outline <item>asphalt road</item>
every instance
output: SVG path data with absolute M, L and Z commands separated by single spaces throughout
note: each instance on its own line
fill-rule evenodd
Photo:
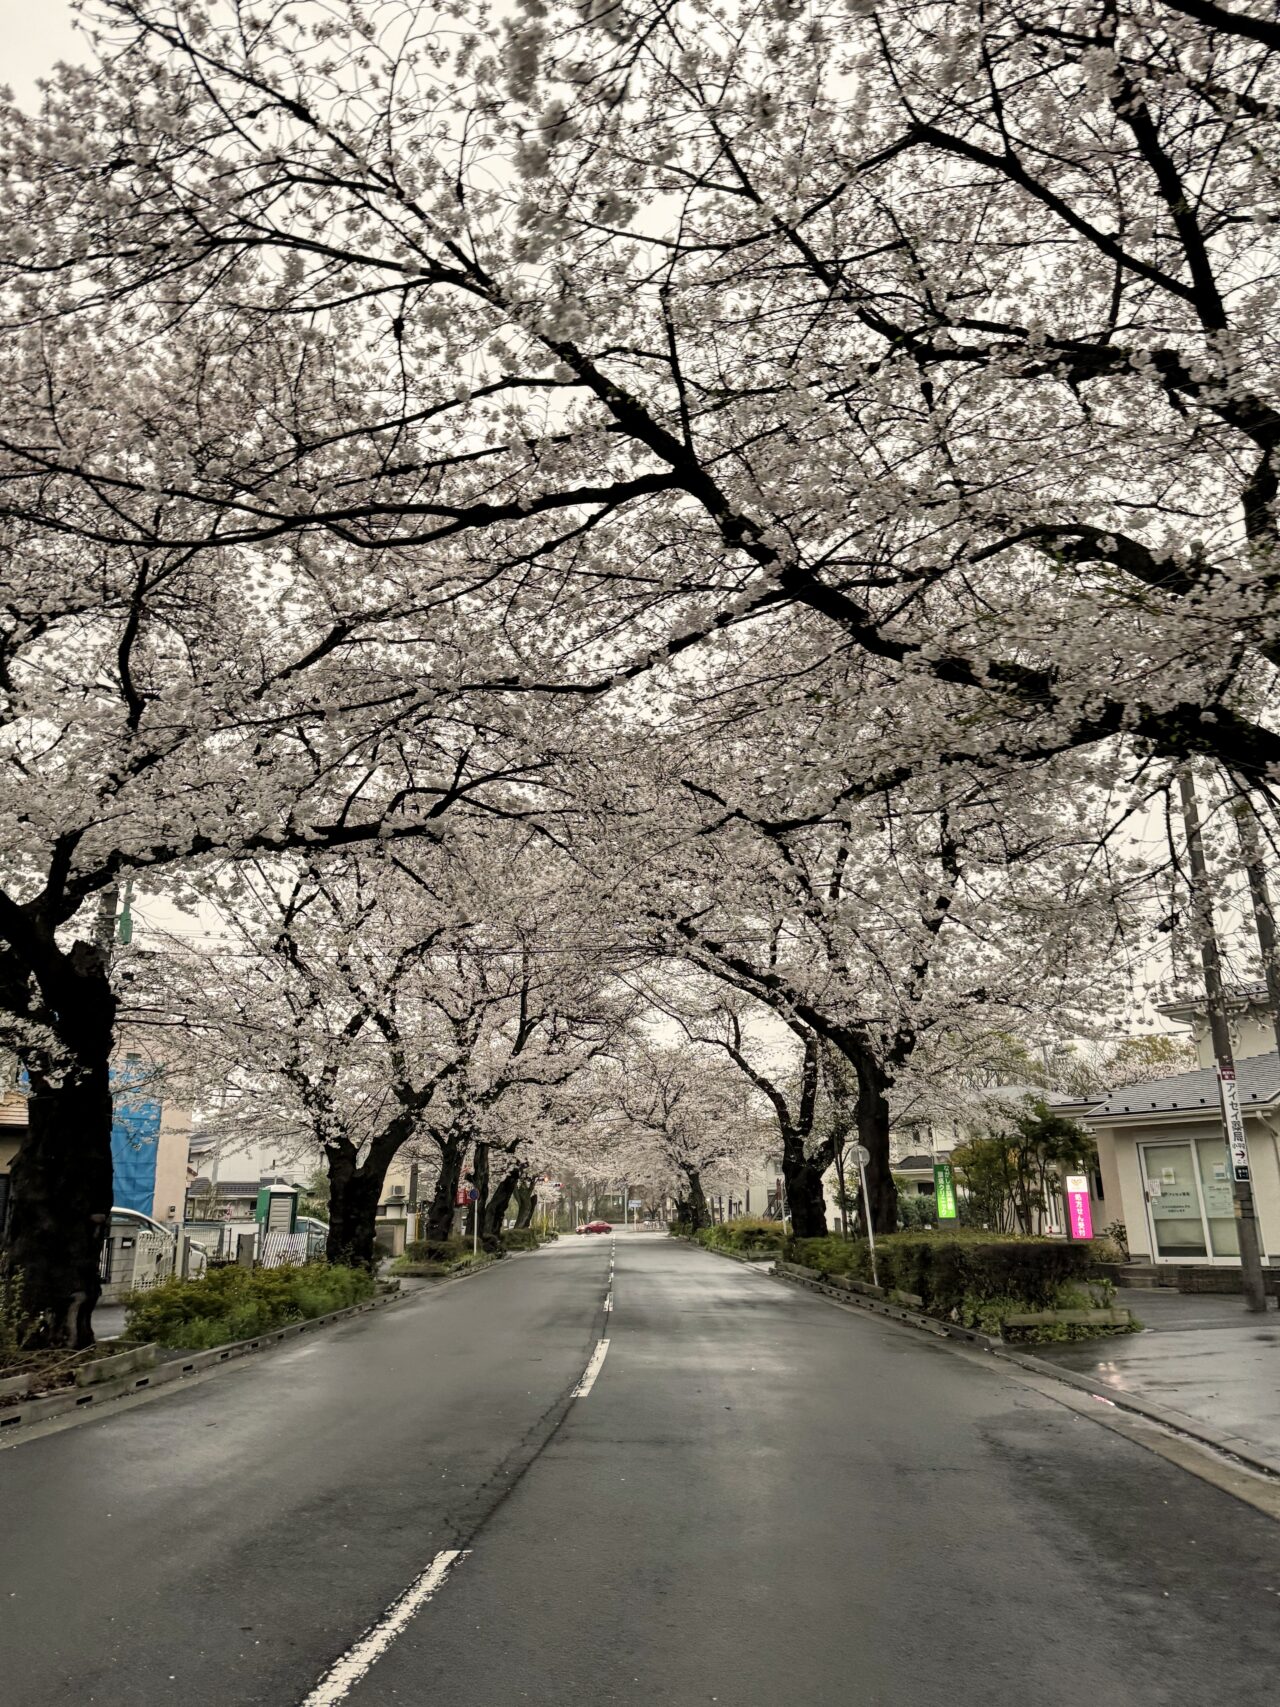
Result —
M 619 1234 L 609 1312 L 610 1239 L 570 1241 L 162 1397 L 0 1451 L 0 1701 L 7 1707 L 257 1707 L 503 1707 L 509 1703 L 854 1707 L 1271 1704 L 1280 1644 L 1280 1528 L 1270 1519 L 993 1368 L 921 1337 L 662 1238 Z

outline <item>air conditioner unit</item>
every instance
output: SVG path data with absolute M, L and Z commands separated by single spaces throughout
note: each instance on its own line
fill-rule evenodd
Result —
M 392 1186 L 390 1195 L 394 1199 L 405 1198 L 405 1186 Z

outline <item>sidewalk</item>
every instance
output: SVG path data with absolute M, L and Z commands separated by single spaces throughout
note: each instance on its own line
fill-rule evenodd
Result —
M 1205 1294 L 1182 1295 L 1169 1289 L 1122 1289 L 1116 1298 L 1144 1324 L 1144 1332 L 1107 1340 L 1035 1348 L 1036 1358 L 1090 1377 L 1104 1395 L 1109 1388 L 1139 1397 L 1215 1431 L 1229 1448 L 1232 1444 L 1271 1461 L 1280 1471 L 1280 1313 L 1247 1314 L 1242 1297 Z

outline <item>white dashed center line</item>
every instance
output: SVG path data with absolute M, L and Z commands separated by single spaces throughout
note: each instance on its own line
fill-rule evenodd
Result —
M 600 1339 L 578 1384 L 573 1390 L 571 1397 L 578 1398 L 587 1396 L 598 1377 L 610 1344 L 609 1339 Z M 303 1707 L 310 1707 L 309 1703 Z
M 466 1549 L 438 1553 L 428 1567 L 373 1627 L 334 1664 L 305 1699 L 300 1707 L 338 1707 L 397 1637 L 417 1611 L 431 1599 L 451 1569 L 468 1555 Z

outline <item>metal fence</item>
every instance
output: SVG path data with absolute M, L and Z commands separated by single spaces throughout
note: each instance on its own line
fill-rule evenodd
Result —
M 308 1260 L 309 1235 L 305 1232 L 294 1233 L 263 1229 L 259 1235 L 255 1256 L 256 1267 L 271 1268 L 292 1264 L 301 1264 Z
M 254 1239 L 253 1258 L 255 1266 L 270 1268 L 324 1259 L 327 1234 L 317 1227 L 293 1233 L 242 1225 L 197 1226 L 190 1231 L 187 1273 L 193 1276 L 204 1272 L 208 1264 L 221 1265 L 238 1260 L 240 1237 L 250 1236 Z M 132 1290 L 146 1290 L 172 1277 L 177 1272 L 182 1240 L 154 1230 L 114 1225 L 102 1251 L 99 1273 L 104 1289 L 104 1300 L 110 1303 Z
M 104 1246 L 100 1264 L 100 1276 L 104 1287 L 118 1293 L 148 1289 L 172 1277 L 177 1263 L 178 1240 L 165 1234 L 147 1229 L 124 1230 L 113 1227 Z

